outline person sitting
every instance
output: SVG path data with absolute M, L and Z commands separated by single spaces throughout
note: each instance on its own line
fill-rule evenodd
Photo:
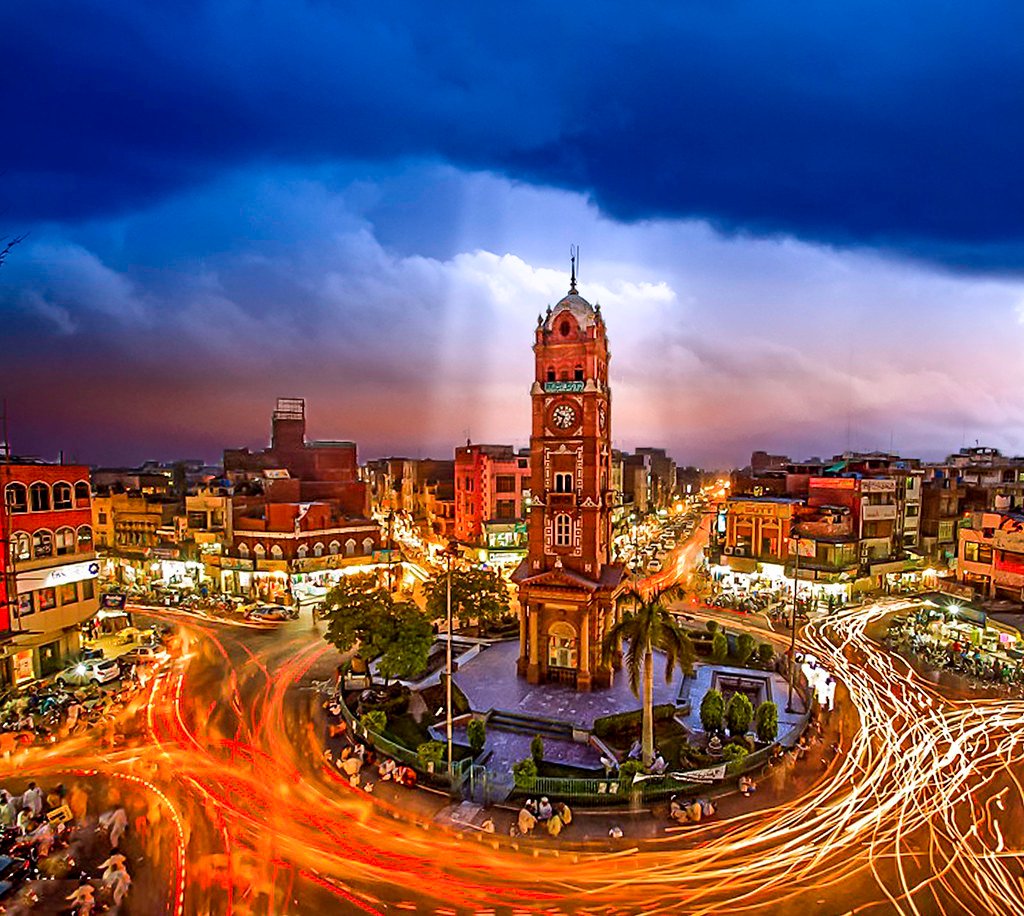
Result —
M 528 806 L 524 806 L 520 811 L 518 816 L 517 823 L 518 833 L 521 835 L 529 835 L 537 824 L 537 820 L 533 813 L 530 811 Z
M 542 797 L 537 812 L 537 819 L 542 822 L 548 821 L 553 815 L 553 808 L 547 797 Z
M 640 739 L 636 739 L 631 746 L 628 755 L 628 759 L 639 759 L 642 754 L 642 745 Z
M 662 755 L 658 752 L 650 767 L 650 773 L 657 775 L 663 775 L 667 768 L 667 764 Z
M 608 834 L 610 838 L 617 839 L 622 838 L 623 832 L 619 826 L 615 825 L 609 829 Z
M 546 825 L 549 835 L 556 838 L 560 833 L 563 826 L 563 822 L 558 814 L 553 814 L 546 823 Z
M 756 791 L 756 785 L 750 777 L 746 776 L 741 776 L 738 781 L 738 786 L 739 790 L 744 797 L 748 797 Z
M 559 802 L 556 806 L 556 813 L 560 818 L 564 826 L 568 826 L 572 821 L 572 814 L 571 810 L 567 804 Z
M 417 775 L 415 770 L 408 766 L 403 766 L 396 770 L 395 779 L 401 785 L 407 787 L 415 787 L 417 780 Z
M 380 778 L 385 781 L 390 781 L 395 773 L 397 766 L 394 760 L 390 758 L 385 758 L 380 764 L 378 768 L 378 773 Z

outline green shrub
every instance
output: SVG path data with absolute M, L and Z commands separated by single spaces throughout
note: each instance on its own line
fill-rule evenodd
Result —
M 722 730 L 725 711 L 725 703 L 721 692 L 715 689 L 710 689 L 705 693 L 700 706 L 700 718 L 703 730 L 709 734 L 716 733 Z
M 644 768 L 641 761 L 633 760 L 628 760 L 619 766 L 619 776 L 621 785 L 624 789 L 632 786 L 635 775 L 639 773 L 643 773 Z
M 739 634 L 736 640 L 736 656 L 740 666 L 746 666 L 754 653 L 755 645 L 755 640 L 750 634 L 745 632 Z
M 484 721 L 481 719 L 472 719 L 467 726 L 467 738 L 472 752 L 474 756 L 480 753 L 486 742 L 486 730 Z
M 712 658 L 717 663 L 721 663 L 725 661 L 728 655 L 728 640 L 724 631 L 719 631 L 714 634 L 712 646 Z
M 705 626 L 707 631 L 712 634 L 716 633 L 718 629 L 718 622 L 714 620 L 707 620 Z
M 637 710 L 631 712 L 614 714 L 596 719 L 593 725 L 593 733 L 600 738 L 632 731 L 640 728 L 642 721 L 642 711 Z M 672 719 L 675 714 L 675 706 L 671 704 L 658 704 L 653 707 L 654 722 Z
M 526 758 L 513 764 L 512 771 L 516 787 L 522 789 L 530 789 L 536 781 L 538 772 L 537 765 L 532 758 Z
M 757 655 L 760 663 L 766 666 L 771 662 L 774 656 L 774 646 L 770 643 L 761 643 L 758 647 Z
M 766 700 L 758 706 L 755 715 L 755 731 L 760 742 L 770 744 L 776 740 L 778 733 L 778 711 L 777 706 L 774 702 Z
M 745 758 L 749 754 L 746 748 L 737 744 L 729 744 L 723 747 L 722 755 L 724 760 L 729 763 Z
M 531 756 L 534 762 L 538 765 L 543 761 L 544 755 L 544 744 L 542 736 L 538 734 L 531 740 L 530 749 Z
M 371 710 L 360 715 L 360 724 L 368 731 L 378 734 L 382 734 L 386 728 L 387 722 L 387 714 L 381 710 Z
M 730 698 L 726 706 L 725 717 L 730 735 L 736 736 L 746 734 L 750 726 L 753 716 L 753 707 L 748 697 L 741 693 L 734 693 Z
M 417 755 L 422 766 L 425 770 L 430 770 L 432 764 L 435 771 L 438 768 L 445 756 L 446 751 L 446 747 L 445 743 L 434 740 L 421 743 L 416 749 Z

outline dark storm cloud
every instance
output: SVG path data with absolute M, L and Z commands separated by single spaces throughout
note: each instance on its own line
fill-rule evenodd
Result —
M 7 141 L 0 156 L 0 212 L 12 230 L 42 219 L 77 220 L 127 212 L 242 166 L 433 159 L 586 192 L 617 219 L 697 216 L 727 230 L 793 234 L 810 239 L 887 247 L 957 265 L 1016 270 L 1024 266 L 1024 182 L 1019 181 L 1019 152 L 1024 146 L 1024 55 L 1019 54 L 1024 8 L 1017 3 L 823 3 L 799 2 L 512 4 L 224 2 L 109 3 L 7 4 L 0 13 L 0 47 Z

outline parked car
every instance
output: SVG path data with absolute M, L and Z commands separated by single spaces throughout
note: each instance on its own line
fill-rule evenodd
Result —
M 150 645 L 137 646 L 120 656 L 119 661 L 123 664 L 157 664 L 169 659 L 169 653 L 160 645 Z
M 82 686 L 88 684 L 102 685 L 116 679 L 121 675 L 120 667 L 116 659 L 83 659 L 58 674 L 55 679 L 56 684 L 61 687 L 70 686 Z
M 298 618 L 298 613 L 295 609 L 280 605 L 261 605 L 249 611 L 246 615 L 247 619 L 255 621 L 280 621 L 293 620 Z
M 647 570 L 650 572 L 660 572 L 663 568 L 660 560 L 655 557 L 648 561 L 647 566 Z

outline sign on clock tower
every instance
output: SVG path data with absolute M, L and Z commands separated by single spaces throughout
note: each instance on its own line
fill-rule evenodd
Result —
M 616 596 L 624 579 L 622 567 L 611 562 L 611 513 L 614 497 L 611 482 L 611 398 L 608 383 L 609 349 L 602 313 L 577 293 L 574 269 L 568 294 L 539 318 L 535 334 L 535 378 L 532 386 L 531 489 L 528 555 L 512 576 L 520 591 L 520 650 L 517 671 L 532 683 L 559 682 L 584 690 L 611 684 L 612 669 L 601 662 L 601 642 L 614 620 Z

